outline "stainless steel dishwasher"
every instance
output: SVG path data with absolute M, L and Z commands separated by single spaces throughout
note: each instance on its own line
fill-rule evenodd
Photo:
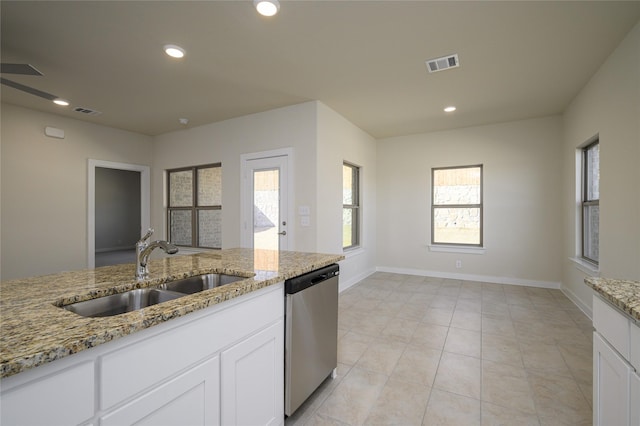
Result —
M 285 413 L 289 417 L 317 388 L 329 375 L 335 376 L 335 370 L 337 366 L 337 338 L 339 265 L 333 264 L 298 277 L 285 281 Z

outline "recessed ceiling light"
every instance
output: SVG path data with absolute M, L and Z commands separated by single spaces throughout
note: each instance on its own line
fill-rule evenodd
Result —
M 184 49 L 176 45 L 165 45 L 164 48 L 165 53 L 170 56 L 174 58 L 180 58 L 184 57 L 185 53 Z
M 57 98 L 52 101 L 57 105 L 62 106 L 69 106 L 69 102 L 67 100 L 59 98 Z
M 445 107 L 444 110 L 446 112 L 452 112 L 456 111 L 457 108 L 454 106 L 447 106 L 449 107 Z
M 273 16 L 278 13 L 280 6 L 278 0 L 254 0 L 254 5 L 259 13 L 264 16 Z

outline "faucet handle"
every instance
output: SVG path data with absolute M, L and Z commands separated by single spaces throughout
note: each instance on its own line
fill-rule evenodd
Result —
M 141 243 L 145 243 L 151 236 L 154 232 L 155 231 L 151 228 L 149 228 L 147 232 L 139 241 Z

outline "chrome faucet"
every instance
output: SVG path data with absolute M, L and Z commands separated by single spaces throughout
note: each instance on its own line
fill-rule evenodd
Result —
M 149 240 L 154 231 L 151 227 L 147 232 L 136 244 L 136 278 L 141 281 L 149 275 L 148 267 L 147 266 L 149 258 L 153 250 L 158 247 L 168 254 L 174 254 L 178 252 L 178 247 L 166 241 L 158 240 L 150 243 Z

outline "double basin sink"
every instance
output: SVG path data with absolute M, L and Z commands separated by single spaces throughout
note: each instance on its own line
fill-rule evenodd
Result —
M 68 305 L 61 307 L 84 317 L 102 317 L 113 316 L 133 311 L 203 291 L 246 279 L 247 277 L 224 274 L 210 273 L 169 282 L 151 287 L 131 290 L 121 293 L 89 300 Z

